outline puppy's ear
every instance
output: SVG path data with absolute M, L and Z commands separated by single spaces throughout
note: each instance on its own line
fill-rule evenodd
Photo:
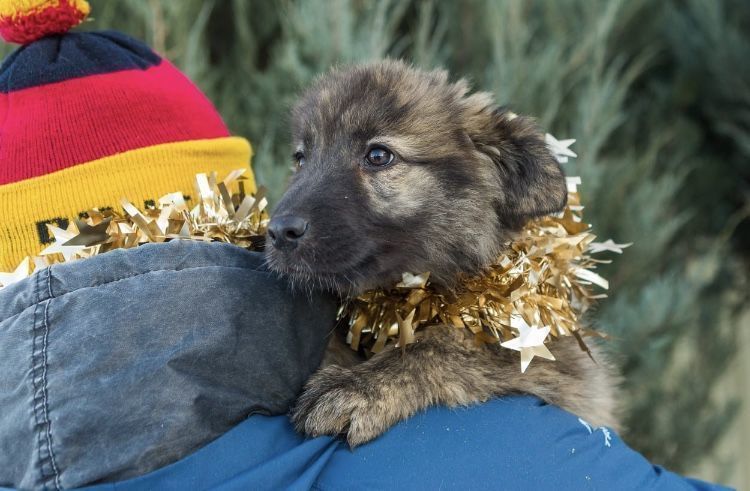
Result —
M 564 208 L 567 200 L 567 187 L 563 172 L 556 158 L 549 149 L 544 139 L 544 135 L 532 119 L 517 115 L 505 109 L 500 108 L 485 112 L 482 118 L 473 118 L 473 128 L 469 128 L 469 135 L 478 151 L 490 158 L 496 169 L 501 189 L 496 207 L 499 216 L 510 224 L 520 225 L 529 219 L 560 211 Z

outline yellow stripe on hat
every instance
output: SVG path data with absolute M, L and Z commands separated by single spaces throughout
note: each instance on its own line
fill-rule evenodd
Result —
M 248 141 L 238 136 L 204 140 L 195 140 L 151 146 L 99 159 L 56 172 L 11 184 L 0 186 L 0 271 L 12 270 L 26 255 L 36 255 L 44 246 L 42 239 L 46 229 L 46 223 L 73 219 L 89 209 L 110 207 L 120 210 L 119 199 L 124 198 L 139 206 L 173 191 L 192 196 L 195 173 L 216 171 L 221 177 L 233 170 L 249 167 L 252 150 Z M 255 192 L 255 183 L 251 171 L 245 188 L 250 192 Z
M 53 8 L 59 6 L 61 0 L 0 0 L 0 16 L 5 17 L 12 17 L 16 15 L 22 15 L 33 14 L 47 8 Z M 90 12 L 90 7 L 87 1 L 83 0 L 67 0 L 67 2 L 86 15 Z

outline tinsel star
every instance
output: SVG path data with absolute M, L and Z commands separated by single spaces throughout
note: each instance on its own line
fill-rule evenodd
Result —
M 605 251 L 614 252 L 619 254 L 623 254 L 623 249 L 628 247 L 632 245 L 632 243 L 625 243 L 621 244 L 615 243 L 611 238 L 603 242 L 592 242 L 589 246 L 589 250 L 587 251 L 591 254 L 594 254 Z
M 524 374 L 534 356 L 538 356 L 550 360 L 556 360 L 544 343 L 550 331 L 550 326 L 544 326 L 540 328 L 531 327 L 522 319 L 513 325 L 519 330 L 519 336 L 509 341 L 501 343 L 501 346 L 521 352 L 521 370 Z
M 573 139 L 557 140 L 552 134 L 545 134 L 545 142 L 550 150 L 555 156 L 559 163 L 563 164 L 568 162 L 569 157 L 577 158 L 577 154 L 568 148 L 577 140 Z
M 83 246 L 88 247 L 107 242 L 111 238 L 107 231 L 112 217 L 107 217 L 100 223 L 92 226 L 81 220 L 76 220 L 76 225 L 78 228 L 79 232 L 76 236 L 62 244 L 64 246 Z
M 404 272 L 402 275 L 402 281 L 395 286 L 398 288 L 425 288 L 430 275 L 429 271 L 418 275 L 416 275 L 408 272 Z
M 59 253 L 64 257 L 65 261 L 70 261 L 75 255 L 78 252 L 86 248 L 85 246 L 73 245 L 63 245 L 75 237 L 76 233 L 71 230 L 65 230 L 55 226 L 47 224 L 47 227 L 54 238 L 55 242 L 40 252 L 39 255 L 47 255 Z
M 0 273 L 0 287 L 6 287 L 23 279 L 28 277 L 30 273 L 30 264 L 29 257 L 25 257 L 13 272 L 9 273 Z

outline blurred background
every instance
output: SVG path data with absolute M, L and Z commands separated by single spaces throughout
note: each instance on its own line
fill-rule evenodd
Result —
M 579 158 L 566 165 L 566 173 L 583 177 L 582 196 L 597 236 L 635 244 L 603 272 L 611 281 L 610 299 L 602 302 L 590 322 L 611 335 L 610 345 L 624 373 L 625 441 L 655 462 L 681 472 L 750 490 L 750 317 L 748 313 L 750 242 L 750 4 L 747 0 L 648 0 L 610 1 L 582 0 L 517 1 L 219 0 L 94 0 L 89 29 L 117 28 L 146 41 L 185 71 L 214 101 L 233 132 L 248 137 L 255 147 L 254 167 L 259 181 L 270 189 L 272 199 L 280 195 L 291 166 L 287 111 L 298 92 L 317 74 L 335 64 L 389 57 L 405 58 L 422 67 L 447 67 L 455 77 L 468 77 L 475 88 L 490 91 L 517 112 L 536 116 L 544 127 L 559 138 L 575 138 Z

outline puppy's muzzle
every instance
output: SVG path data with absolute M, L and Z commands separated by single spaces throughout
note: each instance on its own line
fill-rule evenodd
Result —
M 274 247 L 280 250 L 289 250 L 296 247 L 307 231 L 309 224 L 306 220 L 300 217 L 292 215 L 283 215 L 272 218 L 268 227 L 268 235 Z

